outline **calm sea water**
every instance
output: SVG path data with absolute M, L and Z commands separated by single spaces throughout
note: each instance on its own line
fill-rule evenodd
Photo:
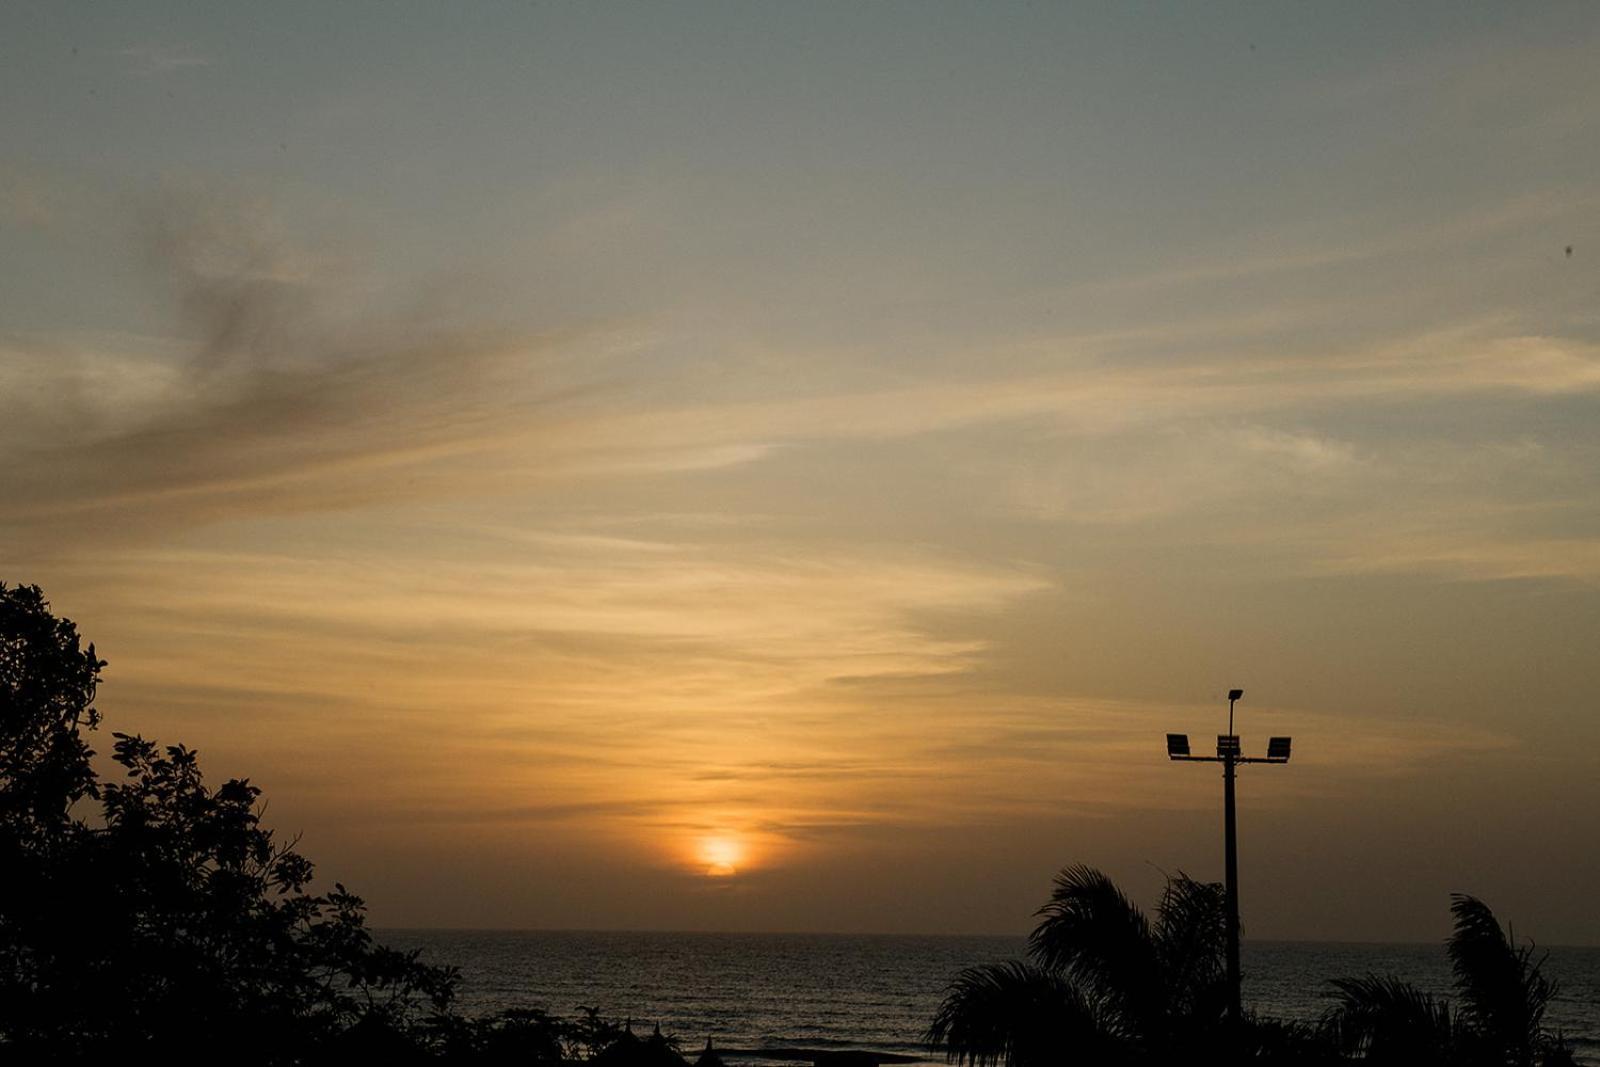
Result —
M 598 1005 L 603 1015 L 633 1019 L 637 1028 L 658 1023 L 692 1052 L 711 1036 L 719 1047 L 853 1047 L 926 1055 L 922 1035 L 951 978 L 965 966 L 1017 957 L 1024 947 L 1021 938 L 602 932 L 446 931 L 384 931 L 381 939 L 395 947 L 423 949 L 428 961 L 458 965 L 463 976 L 459 1005 L 469 1012 L 490 1012 L 513 1006 L 539 1006 L 569 1016 L 581 1005 Z M 1374 972 L 1395 975 L 1436 993 L 1449 994 L 1450 977 L 1442 946 L 1256 942 L 1244 945 L 1245 1000 L 1258 1010 L 1284 1018 L 1315 1019 L 1328 1005 L 1328 979 Z M 1545 969 L 1561 983 L 1561 993 L 1548 1012 L 1548 1022 L 1569 1035 L 1582 1062 L 1600 1064 L 1600 948 L 1554 948 Z

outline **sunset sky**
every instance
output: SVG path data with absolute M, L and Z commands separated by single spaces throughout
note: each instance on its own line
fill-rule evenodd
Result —
M 370 902 L 378 925 L 1020 933 L 1062 864 L 1091 862 L 1149 901 L 1167 870 L 1220 878 L 1220 773 L 1164 759 L 1168 729 L 1210 745 L 1237 684 L 1245 749 L 1293 734 L 1292 764 L 1241 772 L 1242 897 L 1247 937 L 1429 940 L 1448 929 L 1448 892 L 1472 891 L 1543 943 L 1600 943 L 1600 49 L 1595 4 L 878 4 L 6 4 L 0 25 L 0 580 L 39 584 L 107 658 L 104 727 L 198 747 L 209 776 L 247 775 L 267 792 L 267 821 Z

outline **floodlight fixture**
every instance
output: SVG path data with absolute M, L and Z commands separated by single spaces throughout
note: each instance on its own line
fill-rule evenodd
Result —
M 1277 763 L 1286 763 L 1290 760 L 1291 742 L 1291 737 L 1273 737 L 1269 739 L 1266 761 Z
M 1188 735 L 1169 733 L 1167 737 L 1167 749 L 1169 757 L 1173 759 L 1189 758 L 1191 754 Z
M 1242 698 L 1244 691 L 1240 688 L 1235 688 L 1228 691 L 1228 699 L 1231 701 L 1236 701 Z

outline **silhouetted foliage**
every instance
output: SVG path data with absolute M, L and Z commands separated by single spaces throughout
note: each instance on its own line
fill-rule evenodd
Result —
M 1363 977 L 1333 980 L 1341 1004 L 1328 1017 L 1329 1028 L 1342 1048 L 1351 1055 L 1361 1055 L 1375 1063 L 1405 1063 L 1425 1067 L 1459 1062 L 1457 1018 L 1448 1004 L 1397 979 L 1369 974 Z
M 1152 919 L 1136 906 L 1102 873 L 1080 864 L 1057 874 L 1050 900 L 1036 913 L 1040 920 L 1028 941 L 1028 959 L 965 969 L 952 984 L 929 1029 L 928 1041 L 952 1062 L 980 1067 L 1038 1067 L 1080 1063 L 1093 1065 L 1251 1062 L 1313 1065 L 1337 1061 L 1335 1050 L 1321 1026 L 1280 1022 L 1251 1015 L 1231 1039 L 1226 1030 L 1226 917 L 1222 886 L 1177 875 L 1169 878 Z
M 366 925 L 364 902 L 339 883 L 323 894 L 312 893 L 313 863 L 260 823 L 260 790 L 243 778 L 208 786 L 193 750 L 114 732 L 111 758 L 118 772 L 104 780 L 95 773 L 86 735 L 101 722 L 93 703 L 104 662 L 82 645 L 72 622 L 54 617 L 38 587 L 0 585 L 0 884 L 0 1058 L 19 1063 L 217 1060 L 237 1065 L 411 1063 L 554 1065 L 593 1061 L 615 1067 L 687 1067 L 672 1038 L 657 1031 L 643 1041 L 590 1006 L 568 1021 L 529 1007 L 471 1020 L 450 1010 L 457 972 L 375 943 Z
M 231 1047 L 235 1062 L 299 1062 L 309 1050 L 334 1041 L 373 1043 L 379 1034 L 403 1035 L 450 1001 L 455 973 L 372 943 L 361 899 L 339 885 L 325 895 L 309 892 L 313 864 L 259 823 L 259 789 L 239 778 L 209 788 L 192 751 L 178 745 L 162 748 L 138 736 L 114 734 L 113 759 L 122 776 L 105 782 L 96 777 L 84 733 L 100 722 L 92 703 L 104 661 L 81 649 L 73 623 L 53 618 L 38 587 L 0 588 L 0 798 L 0 843 L 7 875 L 0 886 L 0 1037 L 12 1050 L 61 1062 L 176 1047 Z
M 1029 1067 L 1073 1061 L 1114 1063 L 1127 1057 L 1126 1041 L 1117 1020 L 1101 1010 L 1077 983 L 1061 974 L 1030 962 L 1013 961 L 966 969 L 955 979 L 929 1030 L 930 1043 L 946 1049 L 952 1061 L 980 1067 Z
M 1257 1063 L 1301 1067 L 1345 1062 L 1324 1026 L 1318 1023 L 1280 1020 L 1247 1011 L 1236 1058 Z
M 81 734 L 98 726 L 99 715 L 93 704 L 103 662 L 97 658 L 93 644 L 85 651 L 72 621 L 54 618 L 38 586 L 8 587 L 0 581 L 0 819 L 11 838 L 27 840 L 32 847 L 42 847 L 65 826 L 73 803 L 95 795 L 95 778 L 88 762 L 91 752 Z
M 571 1025 L 538 1009 L 513 1009 L 485 1018 L 469 1020 L 453 1014 L 441 1013 L 433 1022 L 434 1042 L 442 1059 L 449 1062 L 530 1067 L 554 1067 L 566 1061 L 568 1048 L 565 1040 Z
M 577 1019 L 563 1019 L 537 1009 L 513 1009 L 482 1019 L 468 1020 L 446 1013 L 438 1014 L 431 1025 L 442 1039 L 436 1042 L 440 1057 L 447 1062 L 492 1065 L 549 1065 L 581 1063 L 621 1067 L 688 1067 L 675 1037 L 663 1034 L 658 1025 L 647 1039 L 640 1039 L 627 1023 L 620 1025 L 601 1016 L 597 1007 L 581 1007 Z
M 623 1038 L 630 1031 L 626 1024 L 618 1024 L 601 1016 L 599 1006 L 579 1006 L 580 1014 L 577 1019 L 562 1024 L 559 1035 L 567 1060 L 587 1060 L 595 1058 L 605 1049 Z
M 1535 961 L 1533 945 L 1518 946 L 1512 933 L 1502 929 L 1488 905 L 1473 897 L 1459 894 L 1452 897 L 1453 931 L 1446 945 L 1461 1006 L 1455 1007 L 1396 979 L 1373 975 L 1335 981 L 1340 1004 L 1327 1015 L 1326 1026 L 1344 1051 L 1373 1063 L 1481 1067 L 1557 1067 L 1575 1062 L 1567 1044 L 1544 1028 L 1543 1017 L 1557 987 L 1541 973 L 1542 959 Z
M 641 1039 L 632 1033 L 631 1026 L 625 1026 L 623 1033 L 596 1054 L 591 1061 L 596 1067 L 688 1067 L 688 1063 L 680 1053 L 676 1039 L 663 1035 L 658 1024 L 649 1038 Z
M 933 1020 L 927 1038 L 953 1062 L 981 1067 L 1032 1067 L 1077 1062 L 1099 1064 L 1164 1062 L 1222 1055 L 1226 999 L 1225 948 L 1225 904 L 1221 885 L 1197 882 L 1181 874 L 1169 879 L 1152 921 L 1103 874 L 1085 866 L 1073 866 L 1056 876 L 1051 899 L 1037 912 L 1040 921 L 1029 939 L 1028 960 L 970 968 L 959 974 Z M 1243 1056 L 1300 1063 L 1327 1056 L 1327 1044 L 1314 1029 L 1251 1019 L 1237 1040 Z
M 694 1067 L 726 1067 L 725 1062 L 713 1047 L 712 1041 L 708 1038 L 704 1049 L 694 1063 Z

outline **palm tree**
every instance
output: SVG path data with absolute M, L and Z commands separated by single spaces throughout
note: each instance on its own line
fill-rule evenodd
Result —
M 1460 1003 L 1458 1008 L 1398 980 L 1374 975 L 1334 981 L 1340 1001 L 1325 1020 L 1328 1028 L 1346 1052 L 1376 1063 L 1479 1067 L 1557 1067 L 1575 1062 L 1564 1040 L 1543 1028 L 1543 1017 L 1557 986 L 1541 973 L 1543 957 L 1534 961 L 1532 944 L 1517 946 L 1513 932 L 1502 929 L 1489 906 L 1474 897 L 1458 894 L 1451 897 L 1454 929 L 1446 944 Z
M 1027 960 L 969 968 L 957 977 L 930 1026 L 927 1039 L 953 1062 L 974 1067 L 1062 1067 L 1073 1062 L 1111 1064 L 1160 1059 L 1182 1046 L 1185 1056 L 1220 1044 L 1226 1004 L 1224 896 L 1221 885 L 1197 882 L 1181 874 L 1169 878 L 1152 922 L 1101 872 L 1082 865 L 1066 868 L 1056 876 L 1051 898 L 1037 913 L 1041 920 L 1029 939 Z

